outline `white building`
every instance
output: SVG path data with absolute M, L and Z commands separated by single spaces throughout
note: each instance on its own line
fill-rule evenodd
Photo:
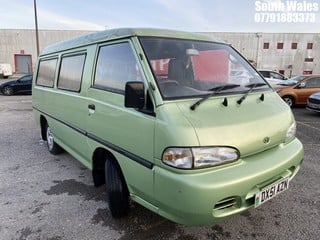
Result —
M 320 74 L 320 33 L 206 33 L 212 35 L 213 35 L 231 44 L 249 60 L 253 60 L 259 69 L 266 69 L 275 70 L 288 76 L 303 74 Z
M 12 65 L 13 72 L 18 73 L 29 73 L 33 72 L 37 58 L 36 35 L 35 30 L 17 29 L 0 29 L 0 63 L 8 63 Z M 71 38 L 76 36 L 83 35 L 89 33 L 89 31 L 79 31 L 57 30 L 39 30 L 39 46 L 40 50 L 49 45 L 53 43 Z
M 289 76 L 307 73 L 320 74 L 320 34 L 316 33 L 217 33 L 209 32 L 205 33 L 219 38 L 231 44 L 249 60 L 255 61 L 257 68 L 275 70 Z M 7 29 L 0 29 L 0 63 L 10 63 L 15 73 L 26 73 L 33 72 L 37 57 L 36 44 L 36 39 L 35 30 Z M 89 33 L 91 31 L 61 30 L 39 30 L 39 44 L 40 50 L 53 43 Z

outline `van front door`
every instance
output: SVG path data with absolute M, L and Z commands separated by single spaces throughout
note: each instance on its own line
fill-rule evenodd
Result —
M 133 47 L 130 41 L 122 41 L 107 45 L 101 45 L 99 49 L 92 87 L 88 91 L 88 115 L 87 120 L 88 128 L 88 141 L 91 148 L 103 147 L 114 155 L 120 166 L 129 189 L 131 196 L 148 201 L 152 199 L 153 195 L 153 163 L 154 131 L 155 117 L 124 106 L 124 91 L 126 82 L 133 81 L 144 81 L 144 79 L 138 59 L 134 53 Z

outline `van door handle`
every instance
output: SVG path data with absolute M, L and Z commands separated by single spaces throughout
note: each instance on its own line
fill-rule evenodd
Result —
M 88 107 L 90 110 L 95 110 L 95 105 L 93 104 L 89 104 Z

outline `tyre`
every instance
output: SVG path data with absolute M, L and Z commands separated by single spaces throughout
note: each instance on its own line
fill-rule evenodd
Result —
M 293 97 L 289 96 L 284 96 L 283 99 L 288 105 L 288 106 L 292 107 L 294 105 L 294 101 Z
M 9 95 L 13 95 L 14 91 L 13 90 L 10 86 L 6 86 L 5 88 L 4 86 L 3 93 L 3 94 L 9 96 Z
M 46 135 L 47 145 L 48 149 L 51 154 L 56 155 L 62 152 L 62 148 L 56 143 L 55 143 L 53 135 L 50 128 L 48 124 L 47 123 L 45 127 Z
M 105 172 L 106 188 L 108 197 L 108 201 L 109 207 L 112 217 L 116 218 L 120 218 L 126 216 L 130 212 L 129 192 L 125 181 L 121 171 L 117 164 L 111 159 L 107 159 L 105 163 Z

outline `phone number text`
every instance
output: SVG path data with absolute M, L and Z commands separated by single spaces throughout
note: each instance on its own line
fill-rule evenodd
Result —
M 267 13 L 255 13 L 254 17 L 254 21 L 258 23 L 312 23 L 316 22 L 316 14 L 314 13 L 269 13 L 265 12 Z

